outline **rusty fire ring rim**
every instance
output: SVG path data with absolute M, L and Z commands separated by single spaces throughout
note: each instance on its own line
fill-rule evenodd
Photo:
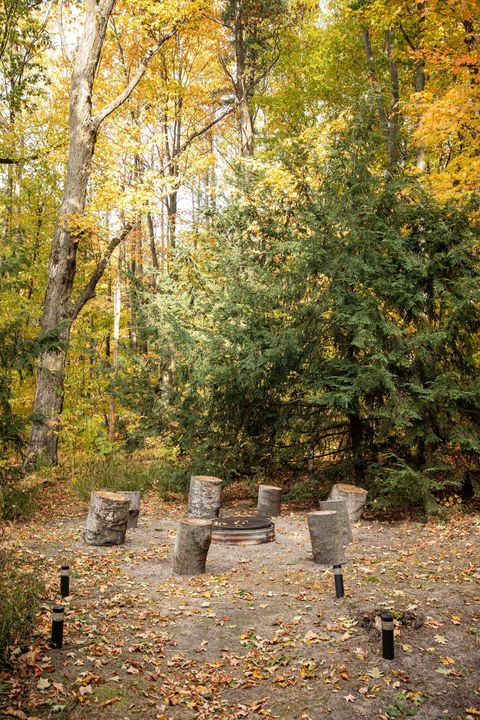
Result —
M 212 543 L 219 543 L 236 545 L 259 544 L 271 542 L 275 539 L 275 526 L 271 519 L 263 516 L 253 515 L 251 516 L 232 516 L 215 518 L 212 523 Z

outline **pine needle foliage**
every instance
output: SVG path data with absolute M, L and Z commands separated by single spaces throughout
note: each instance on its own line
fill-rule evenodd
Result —
M 361 132 L 335 140 L 326 163 L 317 167 L 301 143 L 271 165 L 242 174 L 216 229 L 216 242 L 205 260 L 191 266 L 185 283 L 179 271 L 175 286 L 144 303 L 145 322 L 159 347 L 169 347 L 162 357 L 163 374 L 172 367 L 173 383 L 157 381 L 156 404 L 147 398 L 153 387 L 142 384 L 143 405 L 167 409 L 158 422 L 165 429 L 173 426 L 176 440 L 194 471 L 261 477 L 324 468 L 330 459 L 343 463 L 343 480 L 366 484 L 384 503 L 434 509 L 437 490 L 460 483 L 466 473 L 478 470 L 480 390 L 475 351 L 480 326 L 479 301 L 478 231 L 470 221 L 472 207 L 464 210 L 436 203 L 414 178 L 381 172 L 369 156 Z M 276 184 L 273 173 L 288 182 Z

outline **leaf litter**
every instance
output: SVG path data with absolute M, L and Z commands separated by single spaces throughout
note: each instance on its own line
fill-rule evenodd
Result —
M 206 575 L 192 578 L 171 577 L 171 555 L 176 521 L 182 509 L 148 497 L 137 531 L 131 531 L 126 544 L 118 548 L 86 548 L 79 539 L 84 507 L 60 522 L 15 524 L 6 532 L 6 542 L 44 557 L 49 566 L 47 592 L 31 646 L 24 652 L 12 654 L 11 664 L 0 672 L 2 695 L 0 714 L 6 718 L 74 720 L 147 717 L 153 720 L 227 720 L 269 718 L 288 720 L 331 718 L 339 720 L 355 717 L 386 718 L 420 715 L 423 720 L 437 720 L 439 713 L 450 720 L 467 720 L 480 712 L 478 689 L 475 685 L 475 654 L 478 650 L 478 577 L 475 562 L 478 552 L 478 528 L 470 517 L 457 516 L 446 528 L 433 524 L 363 522 L 354 528 L 354 543 L 349 546 L 344 570 L 346 598 L 335 599 L 331 572 L 312 563 L 304 514 L 294 512 L 276 520 L 276 542 L 259 546 L 211 546 Z M 52 604 L 58 601 L 58 568 L 66 560 L 71 566 L 71 596 L 66 599 L 65 642 L 62 652 L 48 647 Z M 378 612 L 385 605 L 395 609 L 396 659 L 391 662 L 382 659 Z

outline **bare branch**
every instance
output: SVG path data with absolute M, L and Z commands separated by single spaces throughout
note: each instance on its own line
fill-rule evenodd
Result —
M 218 25 L 233 31 L 233 29 L 232 25 L 222 21 L 204 12 L 202 14 L 205 18 Z
M 235 91 L 235 93 L 238 93 L 237 87 L 237 83 L 234 77 L 230 71 L 228 69 L 227 64 L 225 59 L 220 56 L 219 56 L 218 60 L 224 72 L 229 79 Z
M 69 51 L 67 45 L 63 22 L 63 0 L 58 0 L 57 15 L 57 21 L 59 30 L 61 45 L 62 52 L 66 60 L 72 65 L 73 63 L 73 56 Z
M 176 35 L 177 29 L 163 36 L 163 37 L 156 43 L 147 50 L 142 58 L 136 71 L 130 81 L 122 92 L 92 118 L 92 122 L 97 129 L 104 120 L 121 105 L 126 102 L 144 75 L 150 61 L 167 41 Z
M 187 138 L 176 150 L 172 157 L 172 159 L 177 157 L 197 138 L 205 134 L 213 127 L 234 111 L 239 103 L 235 102 L 220 115 L 204 126 L 200 129 L 190 134 Z M 166 167 L 168 167 L 168 163 Z
M 0 165 L 18 165 L 39 159 L 43 157 L 49 153 L 67 144 L 65 140 L 62 140 L 41 152 L 38 152 L 28 156 L 22 157 L 0 157 Z
M 405 40 L 411 49 L 415 52 L 417 51 L 417 48 L 413 43 L 407 33 L 402 23 L 401 24 L 400 22 L 399 27 Z
M 134 227 L 138 226 L 139 220 L 126 225 L 120 234 L 112 238 L 102 257 L 98 263 L 89 280 L 80 294 L 76 302 L 71 305 L 70 316 L 72 320 L 75 320 L 87 302 L 95 296 L 96 287 L 103 274 L 113 252 L 120 243 L 125 240 Z

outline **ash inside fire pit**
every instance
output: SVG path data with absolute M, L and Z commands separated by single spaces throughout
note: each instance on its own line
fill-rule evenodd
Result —
M 259 544 L 273 541 L 275 536 L 274 524 L 270 518 L 259 516 L 217 517 L 212 524 L 212 543 L 239 544 Z

